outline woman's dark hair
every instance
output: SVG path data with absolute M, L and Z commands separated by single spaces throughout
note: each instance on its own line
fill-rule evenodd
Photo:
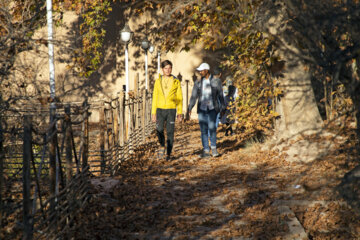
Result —
M 171 68 L 173 66 L 172 62 L 168 60 L 164 60 L 161 64 L 161 68 L 163 68 L 167 66 L 167 65 L 171 65 Z

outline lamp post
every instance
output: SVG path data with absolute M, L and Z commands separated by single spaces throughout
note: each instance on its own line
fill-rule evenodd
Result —
M 129 76 L 128 57 L 128 45 L 131 40 L 133 33 L 130 28 L 128 24 L 125 24 L 124 28 L 120 31 L 120 37 L 121 41 L 125 44 L 125 78 L 126 90 L 125 88 L 126 95 L 128 95 L 129 89 Z
M 154 53 L 155 47 L 151 44 L 149 48 L 149 51 L 152 56 L 153 51 Z
M 49 66 L 50 88 L 50 96 L 51 100 L 50 107 L 50 123 L 54 123 L 56 116 L 56 106 L 55 99 L 56 95 L 55 90 L 55 73 L 54 56 L 53 33 L 53 25 L 52 2 L 51 0 L 47 0 L 46 3 L 47 16 L 48 38 L 48 44 Z M 59 167 L 58 162 L 55 145 L 56 145 L 56 138 L 51 138 L 51 144 L 49 157 L 50 161 L 50 167 L 49 171 L 50 177 L 50 190 L 52 194 L 57 195 L 59 191 L 59 187 L 57 183 L 59 178 Z M 31 233 L 30 222 L 31 220 L 26 216 L 24 219 L 24 234 L 25 239 L 30 239 L 32 235 Z M 26 197 L 24 197 L 24 216 L 27 215 L 26 212 L 30 211 L 30 207 L 25 201 Z M 50 208 L 54 210 L 57 198 L 50 201 Z M 52 130 L 56 130 L 56 123 L 52 128 Z M 24 195 L 29 193 L 24 193 Z
M 126 98 L 130 97 L 129 96 L 128 94 L 129 92 L 129 75 L 128 56 L 128 45 L 132 38 L 133 34 L 128 24 L 126 23 L 124 27 L 120 32 L 120 37 L 121 41 L 125 44 L 125 88 Z M 130 133 L 130 112 L 128 115 L 128 125 L 127 129 L 126 136 Z
M 141 42 L 141 47 L 145 52 L 145 88 L 147 91 L 148 87 L 148 63 L 147 52 L 149 49 L 151 44 L 150 43 L 146 36 Z
M 161 52 L 158 48 L 157 55 L 157 67 L 158 75 L 160 72 L 160 68 L 161 56 Z

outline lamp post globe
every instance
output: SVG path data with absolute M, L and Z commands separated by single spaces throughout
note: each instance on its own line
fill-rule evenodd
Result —
M 127 44 L 128 43 L 129 43 L 132 37 L 133 33 L 130 28 L 128 24 L 125 24 L 124 28 L 120 31 L 120 35 L 121 41 Z
M 151 44 L 149 48 L 149 52 L 152 53 L 154 52 L 155 48 L 152 44 Z
M 150 45 L 150 43 L 148 39 L 147 38 L 146 36 L 141 42 L 141 48 L 146 51 L 149 49 Z

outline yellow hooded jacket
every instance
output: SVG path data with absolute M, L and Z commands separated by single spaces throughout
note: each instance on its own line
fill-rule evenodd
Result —
M 156 114 L 156 110 L 157 108 L 164 109 L 177 109 L 177 114 L 182 114 L 182 109 L 183 99 L 182 95 L 181 82 L 176 77 L 172 76 L 172 86 L 167 97 L 165 99 L 164 92 L 162 86 L 162 76 L 159 74 L 158 80 L 157 78 L 154 85 L 154 88 L 152 102 L 152 109 L 151 114 L 154 115 Z

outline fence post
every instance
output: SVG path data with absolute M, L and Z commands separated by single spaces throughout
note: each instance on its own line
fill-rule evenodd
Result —
M 116 105 L 116 103 L 115 99 L 113 95 L 111 95 L 110 102 L 110 111 L 111 117 L 110 115 L 111 125 L 111 134 L 110 132 L 111 138 L 111 142 L 112 146 L 115 146 L 116 144 L 115 127 L 114 116 L 114 112 L 113 103 L 114 101 Z
M 135 84 L 134 89 L 135 97 L 137 97 L 139 93 L 139 73 L 137 73 L 135 79 L 135 81 L 134 86 Z
M 189 83 L 189 80 L 185 80 L 186 84 L 186 109 L 188 109 L 188 99 L 189 101 L 188 94 L 188 89 L 189 85 L 188 87 Z
M 139 121 L 138 116 L 139 118 L 139 104 L 138 102 L 140 98 L 141 93 L 139 93 L 139 73 L 136 74 L 134 90 L 135 92 L 134 98 L 133 115 L 134 116 L 133 123 L 134 121 L 133 127 L 134 125 L 133 131 L 135 134 L 135 144 L 137 147 L 139 143 L 138 140 L 138 135 Z
M 55 197 L 57 192 L 57 180 L 56 153 L 56 132 L 55 134 L 56 128 L 56 122 L 55 124 L 56 118 L 56 109 L 52 107 L 50 109 L 50 127 L 52 124 L 52 126 L 49 131 L 48 136 L 51 136 L 50 142 L 49 153 L 49 168 L 50 188 L 50 192 L 53 197 L 51 199 L 50 206 L 50 210 L 51 212 L 55 212 L 55 207 L 56 201 Z M 56 218 L 56 216 L 53 217 Z
M 89 132 L 88 111 L 88 105 L 87 98 L 84 102 L 83 107 L 84 111 L 83 116 L 83 123 L 84 139 L 83 152 L 83 156 L 82 161 L 83 159 L 82 166 L 82 170 L 88 166 L 88 152 L 89 136 Z
M 147 89 L 143 88 L 142 101 L 143 104 L 142 109 L 142 117 L 141 115 L 142 122 L 142 138 L 144 143 L 145 143 L 146 129 L 145 130 L 146 126 L 146 90 Z
M 118 140 L 119 146 L 121 146 L 123 145 L 122 138 L 123 131 L 122 130 L 122 98 L 120 92 L 117 92 L 118 103 L 117 107 L 118 127 Z
M 137 103 L 136 112 L 136 125 L 137 133 L 140 132 L 138 131 L 141 126 L 141 107 L 142 109 L 141 100 L 141 93 L 140 91 L 136 99 Z
M 72 143 L 72 139 L 71 117 L 71 113 L 70 106 L 68 103 L 65 107 L 65 131 L 66 155 L 66 184 L 68 184 L 71 180 L 73 172 L 72 149 L 73 149 Z
M 108 116 L 108 111 L 107 107 L 108 103 L 106 102 L 104 102 L 104 125 L 105 141 L 105 149 L 109 150 L 110 148 L 110 141 L 108 127 L 108 119 L 107 114 Z
M 115 95 L 114 94 L 115 104 L 113 116 L 113 127 L 114 141 L 114 145 L 119 145 L 119 133 L 118 135 L 119 129 L 119 125 L 118 112 L 119 98 Z
M 32 227 L 30 222 L 31 216 L 30 210 L 31 206 L 30 193 L 31 184 L 30 173 L 30 164 L 32 153 L 32 133 L 31 120 L 30 116 L 24 116 L 24 124 L 23 147 L 23 224 L 24 228 L 23 239 L 28 240 L 32 239 Z
M 111 130 L 112 132 L 112 129 L 109 129 L 109 125 L 113 123 L 110 122 L 109 114 L 112 114 L 111 100 L 111 96 L 108 103 L 107 102 L 107 107 L 105 111 L 105 116 L 106 132 L 106 138 L 107 144 L 110 150 L 112 147 L 112 135 L 110 131 Z
M 100 95 L 101 100 L 100 105 L 101 105 L 99 114 L 100 128 L 100 149 L 101 161 L 100 168 L 101 174 L 105 173 L 106 162 L 105 155 L 105 133 L 106 129 L 105 124 L 105 119 L 104 115 L 105 111 L 105 103 L 103 99 L 103 95 Z
M 142 98 L 143 100 L 143 94 L 142 89 L 139 90 L 138 105 L 138 120 L 139 134 L 141 138 L 142 134 L 142 129 L 143 123 L 142 125 L 143 118 L 142 120 L 143 107 L 143 103 Z M 142 137 L 141 140 L 142 142 Z
M 119 92 L 118 91 L 119 103 L 118 109 L 119 119 L 119 136 L 120 146 L 123 146 L 124 144 L 124 119 L 123 104 L 123 100 L 122 96 L 124 96 Z
M 134 118 L 135 112 L 135 98 L 129 99 L 130 101 L 129 100 L 130 105 L 129 105 L 130 123 L 131 124 L 130 127 L 130 133 L 132 134 L 134 131 L 135 126 L 134 123 L 135 116 Z
M 123 123 L 122 122 L 123 128 L 123 143 L 124 145 L 127 139 L 128 129 L 126 122 L 127 122 L 126 119 L 126 93 L 124 90 L 122 93 L 122 110 L 121 108 L 122 115 L 122 119 L 121 119 Z
M 3 215 L 4 204 L 2 198 L 4 183 L 3 173 L 4 171 L 4 156 L 5 156 L 3 144 L 4 139 L 3 138 L 2 120 L 0 117 L 0 227 L 2 227 L 2 223 Z
M 134 119 L 134 132 L 136 132 L 138 128 L 138 104 L 139 106 L 138 101 L 139 98 L 137 94 L 134 99 L 134 108 L 133 106 L 134 112 L 133 111 Z
M 149 100 L 148 104 L 149 108 L 148 106 L 148 123 L 151 123 L 152 118 L 151 116 L 151 112 L 152 98 L 152 92 L 149 92 L 148 95 L 148 102 Z
M 146 127 L 150 122 L 152 117 L 151 114 L 151 107 L 148 107 L 151 106 L 151 100 L 148 96 L 149 94 L 147 90 L 145 90 L 146 92 L 146 108 L 145 121 Z M 150 105 L 149 104 L 150 102 Z

